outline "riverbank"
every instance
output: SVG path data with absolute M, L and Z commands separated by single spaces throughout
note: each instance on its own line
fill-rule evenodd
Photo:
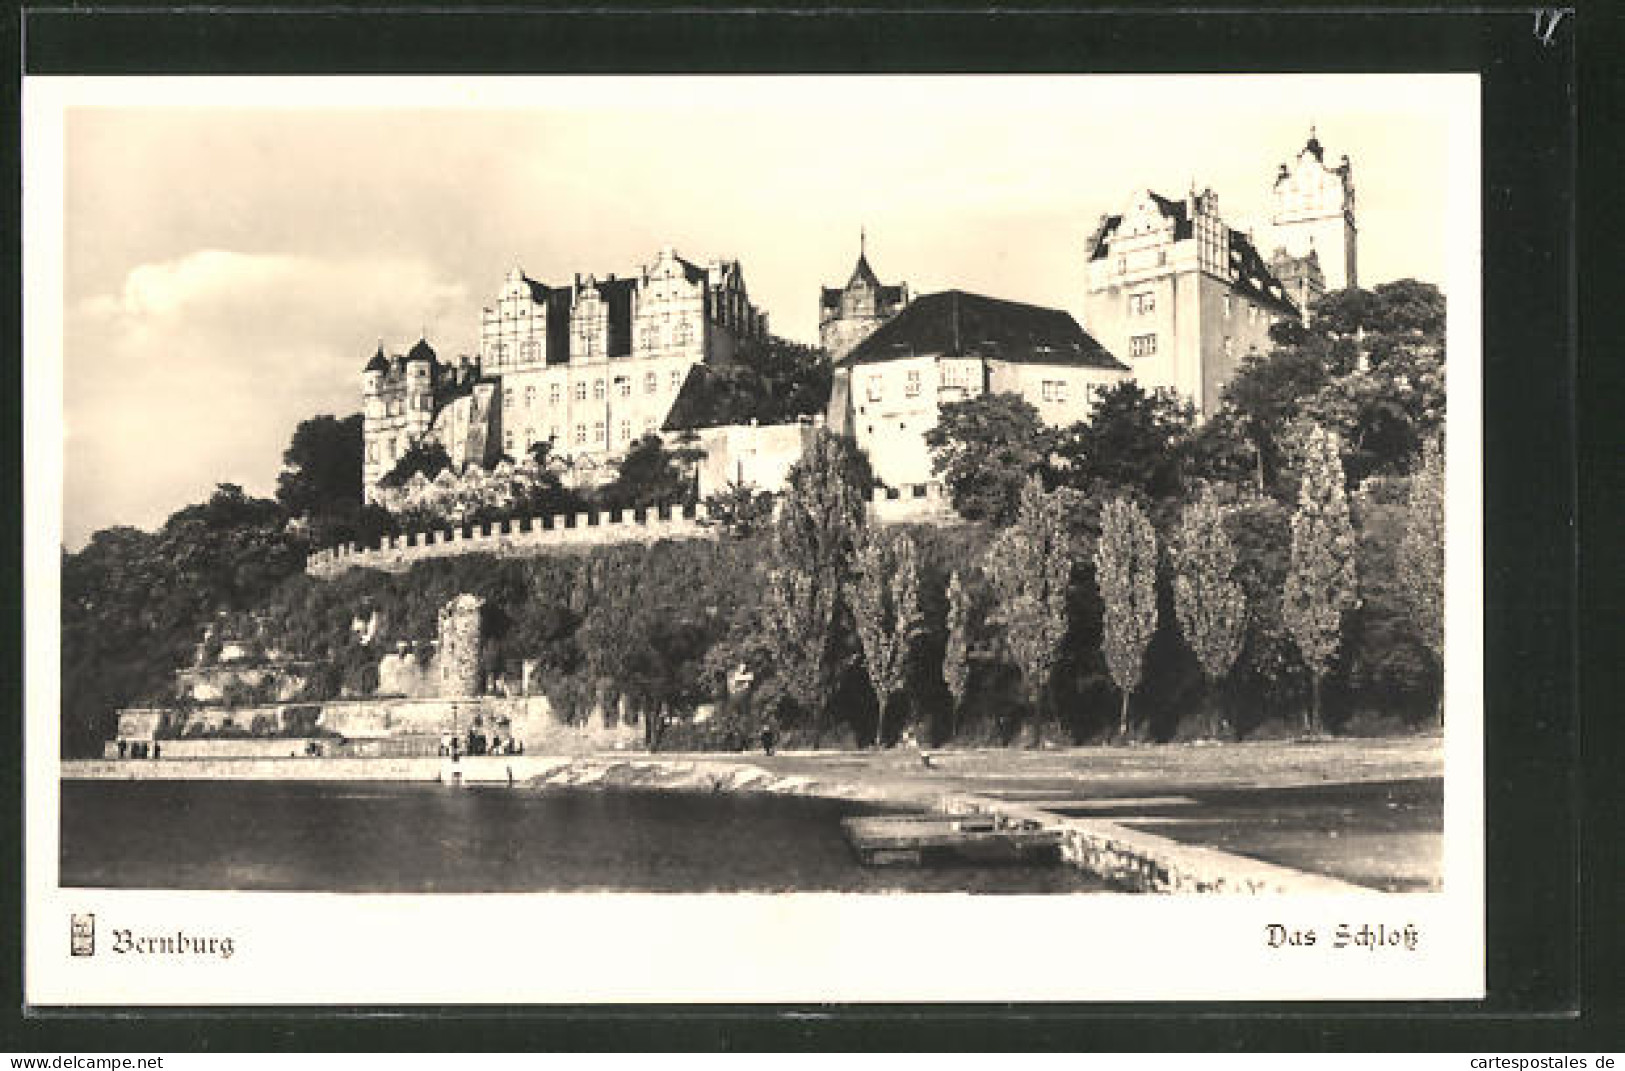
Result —
M 1442 739 L 1436 735 L 1399 738 L 1015 751 L 1000 749 L 864 752 L 793 752 L 771 756 L 701 754 L 465 757 L 456 763 L 436 758 L 354 759 L 305 758 L 64 762 L 61 775 L 68 779 L 170 779 L 460 782 L 467 785 L 502 784 L 542 791 L 564 788 L 627 787 L 677 792 L 746 792 L 839 798 L 925 811 L 993 814 L 1061 829 L 1065 859 L 1123 888 L 1162 892 L 1349 892 L 1362 888 L 1343 879 L 1365 872 L 1339 864 L 1339 853 L 1304 852 L 1240 854 L 1220 849 L 1222 826 L 1204 831 L 1200 824 L 1204 793 L 1254 791 L 1267 801 L 1311 786 L 1367 785 L 1372 807 L 1390 807 L 1380 793 L 1386 784 L 1436 784 L 1443 771 Z M 1436 888 L 1440 834 L 1424 829 L 1404 835 L 1372 833 L 1358 850 L 1377 853 L 1392 872 L 1396 858 L 1405 880 L 1377 882 L 1379 888 Z M 1184 804 L 1190 817 L 1136 821 L 1136 810 L 1161 811 Z M 1340 831 L 1329 828 L 1319 840 L 1336 841 Z

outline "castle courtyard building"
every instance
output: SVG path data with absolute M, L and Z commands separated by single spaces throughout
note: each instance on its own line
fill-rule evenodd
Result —
M 934 479 L 925 435 L 937 425 L 942 405 L 990 393 L 1014 393 L 1033 404 L 1047 424 L 1060 427 L 1088 418 L 1097 392 L 1124 379 L 1129 372 L 1066 312 L 957 290 L 922 296 L 853 349 L 835 368 L 838 378 L 844 373 L 848 388 L 842 412 L 832 414 L 832 423 L 848 432 L 868 454 L 876 476 L 891 487 L 923 483 Z

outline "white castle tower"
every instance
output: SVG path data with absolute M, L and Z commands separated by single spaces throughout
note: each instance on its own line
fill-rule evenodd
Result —
M 1327 291 L 1358 286 L 1357 265 L 1357 228 L 1351 164 L 1346 154 L 1335 167 L 1326 165 L 1324 149 L 1311 126 L 1309 140 L 1290 163 L 1280 165 L 1272 195 L 1271 231 L 1276 253 L 1296 258 L 1316 257 Z

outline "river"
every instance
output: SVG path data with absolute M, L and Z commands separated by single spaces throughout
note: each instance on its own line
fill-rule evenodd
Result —
M 883 813 L 872 805 L 807 797 L 614 789 L 455 788 L 426 783 L 161 780 L 64 780 L 61 785 L 61 885 L 76 887 L 273 890 L 376 893 L 580 891 L 711 892 L 771 891 L 1061 893 L 1101 891 L 1099 882 L 1066 865 L 956 866 L 866 868 L 856 863 L 838 824 L 844 816 Z

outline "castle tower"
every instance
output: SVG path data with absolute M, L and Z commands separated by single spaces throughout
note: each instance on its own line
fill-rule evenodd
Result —
M 850 278 L 844 288 L 822 288 L 820 304 L 820 341 L 832 363 L 837 362 L 909 303 L 907 283 L 886 286 L 880 282 L 866 258 L 866 236 L 860 234 L 860 254 Z
M 1315 253 L 1326 290 L 1338 290 L 1357 286 L 1357 228 L 1352 167 L 1346 154 L 1335 167 L 1326 165 L 1324 149 L 1312 126 L 1308 140 L 1292 161 L 1280 165 L 1272 193 L 1271 228 L 1276 253 L 1301 259 Z
M 471 698 L 481 695 L 482 678 L 481 657 L 484 601 L 477 596 L 465 593 L 449 601 L 439 612 L 436 662 L 438 670 L 440 697 L 445 698 Z
M 381 341 L 376 352 L 364 367 L 362 375 L 363 423 L 363 499 L 369 502 L 371 490 L 392 465 L 384 460 L 389 451 L 386 442 L 385 426 L 389 421 L 389 404 L 385 394 L 390 364 Z

